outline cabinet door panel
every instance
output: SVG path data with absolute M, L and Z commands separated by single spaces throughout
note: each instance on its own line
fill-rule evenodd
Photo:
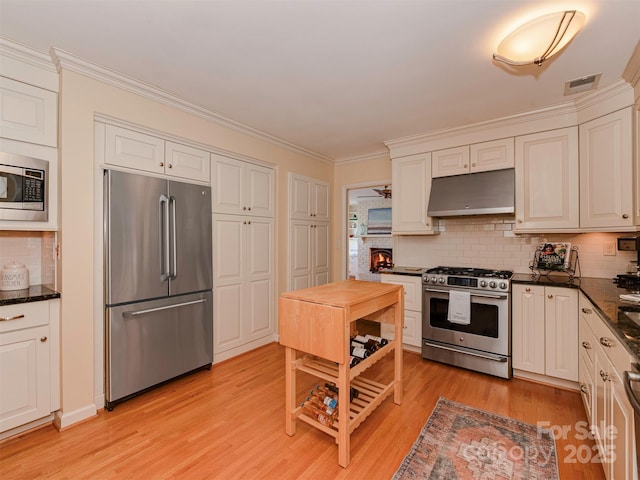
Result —
M 545 330 L 546 362 L 546 374 L 555 377 L 573 381 L 578 381 L 578 344 L 576 336 L 578 329 L 577 309 L 578 305 L 578 294 L 577 290 L 546 287 L 545 292 L 547 296 L 545 308 L 546 322 Z
M 313 214 L 315 220 L 328 221 L 329 219 L 329 205 L 330 201 L 329 192 L 329 185 L 321 183 L 314 183 L 313 187 Z
M 246 328 L 247 341 L 254 340 L 272 334 L 274 325 L 272 302 L 273 294 L 273 281 L 271 277 L 259 280 L 254 280 L 247 283 L 247 305 Z
M 393 210 L 392 221 L 392 234 L 434 234 L 432 218 L 427 216 L 427 208 L 431 187 L 431 154 L 426 154 L 392 160 L 392 171 L 393 187 L 392 206 Z
M 214 288 L 214 355 L 241 345 L 245 342 L 243 338 L 242 325 L 242 320 L 245 309 L 245 300 L 243 297 L 243 284 L 235 284 L 225 285 Z
M 214 285 L 214 289 L 222 285 L 237 284 L 243 282 L 244 256 L 242 251 L 243 237 L 244 217 L 238 217 L 215 214 L 213 219 Z
M 567 228 L 579 228 L 578 191 L 578 142 L 577 127 L 564 129 L 524 136 L 516 138 L 516 155 L 515 170 L 516 192 L 516 229 Z
M 524 286 L 516 285 L 513 290 L 512 307 L 513 311 L 512 320 L 512 346 L 513 368 L 541 374 L 545 374 L 545 323 L 544 312 L 545 308 L 544 295 L 544 287 Z
M 0 431 L 4 431 L 30 422 L 46 416 L 50 413 L 50 352 L 49 329 L 48 325 L 1 334 L 0 340 Z
M 464 174 L 469 172 L 470 151 L 469 146 L 461 146 L 463 147 L 458 147 L 432 152 L 432 178 Z
M 246 201 L 252 215 L 259 216 L 272 217 L 274 213 L 274 173 L 273 169 L 248 163 L 246 172 L 247 192 L 248 197 Z
M 166 173 L 172 176 L 206 182 L 210 182 L 210 153 L 187 146 L 170 142 L 166 142 Z
M 514 156 L 514 138 L 508 138 L 499 140 L 470 145 L 470 168 L 471 172 L 478 172 L 502 169 L 507 168 L 513 168 L 515 163 Z
M 105 132 L 105 142 L 106 146 L 105 157 L 105 163 L 150 172 L 164 174 L 165 144 L 164 140 L 152 136 L 110 125 L 106 125 Z
M 310 217 L 312 207 L 311 190 L 312 187 L 310 179 L 291 175 L 289 181 L 290 194 L 289 195 L 290 218 L 305 219 L 309 219 Z
M 233 159 L 218 155 L 211 154 L 213 165 L 212 183 L 213 189 L 213 212 L 217 213 L 238 214 L 243 213 L 244 199 L 245 194 L 244 189 L 244 167 L 243 162 Z
M 4 77 L 0 77 L 0 136 L 11 139 L 53 147 L 57 146 L 57 94 L 53 92 L 9 79 Z
M 246 239 L 245 256 L 247 259 L 247 276 L 249 280 L 254 280 L 258 278 L 270 278 L 273 274 L 273 259 L 274 249 L 273 240 L 274 236 L 273 229 L 273 220 L 256 217 L 250 217 L 249 223 L 245 225 Z
M 633 186 L 632 137 L 632 108 L 628 108 L 580 125 L 580 221 L 582 227 L 598 227 L 629 226 L 633 225 L 632 190 Z

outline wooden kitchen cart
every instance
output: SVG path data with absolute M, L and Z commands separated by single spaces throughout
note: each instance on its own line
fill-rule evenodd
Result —
M 378 405 L 393 392 L 395 404 L 402 404 L 402 385 L 402 340 L 404 301 L 404 291 L 399 285 L 353 280 L 339 282 L 283 293 L 279 299 L 279 317 L 280 343 L 286 347 L 286 434 L 295 435 L 296 420 L 299 419 L 333 436 L 338 444 L 339 465 L 346 468 L 350 462 L 350 435 Z M 340 393 L 337 425 L 327 427 L 305 414 L 296 397 L 296 371 L 302 371 L 336 384 Z M 354 367 L 349 367 L 350 347 L 350 336 L 355 330 L 355 322 L 358 318 L 395 325 L 395 338 L 386 345 Z M 361 377 L 362 373 L 390 352 L 394 352 L 394 373 L 392 381 L 386 385 Z M 349 403 L 350 385 L 361 391 L 358 397 Z

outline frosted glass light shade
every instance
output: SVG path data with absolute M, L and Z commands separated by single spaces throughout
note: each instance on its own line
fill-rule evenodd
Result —
M 522 25 L 512 32 L 500 42 L 493 56 L 494 59 L 515 66 L 536 64 L 540 66 L 544 61 L 559 51 L 577 34 L 584 24 L 585 15 L 579 11 L 569 10 L 554 13 L 536 18 Z

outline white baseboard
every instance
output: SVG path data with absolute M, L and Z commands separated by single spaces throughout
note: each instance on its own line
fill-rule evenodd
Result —
M 220 362 L 250 351 L 275 341 L 276 341 L 277 334 L 272 334 L 257 340 L 248 343 L 219 353 L 214 350 L 214 359 L 213 363 L 215 364 Z
M 513 377 L 548 385 L 574 391 L 579 391 L 579 384 L 572 381 L 524 371 L 516 369 L 513 369 Z
M 71 412 L 67 412 L 59 411 L 55 412 L 54 425 L 58 430 L 62 430 L 74 424 L 93 417 L 97 415 L 97 409 L 95 404 L 91 404 Z
M 0 433 L 0 440 L 4 440 L 4 439 L 19 435 L 23 433 L 40 427 L 44 425 L 51 424 L 53 419 L 55 415 L 51 414 L 47 416 L 42 418 Z

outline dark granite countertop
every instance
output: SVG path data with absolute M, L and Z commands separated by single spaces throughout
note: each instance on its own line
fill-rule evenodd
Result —
M 426 272 L 427 268 L 417 267 L 393 266 L 395 267 L 380 270 L 379 273 L 384 274 L 409 275 L 410 276 L 421 276 Z
M 515 274 L 512 278 L 513 283 L 563 287 L 580 289 L 592 303 L 602 318 L 607 322 L 609 327 L 627 349 L 640 362 L 640 325 L 630 318 L 625 312 L 640 313 L 640 303 L 635 303 L 624 301 L 619 298 L 619 294 L 639 293 L 636 291 L 618 287 L 612 279 L 592 278 L 577 278 L 570 280 L 566 277 L 556 276 L 534 276 L 527 274 Z
M 27 289 L 8 291 L 0 291 L 0 306 L 41 301 L 49 300 L 56 298 L 60 298 L 60 293 L 43 285 L 32 285 Z

